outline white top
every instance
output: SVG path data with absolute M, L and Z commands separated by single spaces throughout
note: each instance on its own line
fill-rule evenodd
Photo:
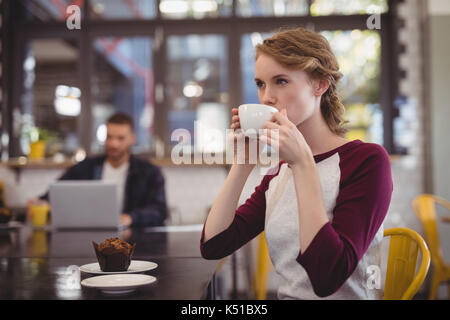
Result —
M 228 255 L 264 231 L 271 261 L 281 280 L 278 295 L 279 299 L 378 299 L 382 297 L 381 256 L 383 233 L 383 222 L 388 211 L 393 188 L 389 156 L 382 146 L 355 140 L 337 148 L 314 157 L 321 184 L 323 204 L 329 220 L 317 233 L 306 249 L 302 251 L 300 245 L 299 211 L 296 188 L 292 171 L 286 162 L 282 162 L 265 176 L 250 198 L 236 210 L 234 220 L 228 228 L 205 242 L 203 228 L 201 247 L 202 256 L 211 259 L 218 259 Z
M 123 208 L 123 203 L 125 188 L 129 166 L 129 162 L 126 162 L 119 167 L 115 168 L 106 160 L 105 160 L 102 171 L 102 175 L 101 179 L 102 181 L 116 183 L 118 187 L 117 188 L 117 195 L 120 206 Z
M 278 292 L 278 299 L 318 299 L 311 287 L 311 283 L 306 271 L 296 260 L 300 250 L 298 215 L 298 211 L 295 188 L 292 171 L 287 165 L 282 165 L 278 175 L 271 180 L 270 186 L 266 192 L 267 206 L 265 221 L 265 234 L 271 260 L 277 271 L 282 277 L 282 282 Z M 336 300 L 345 299 L 380 299 L 382 291 L 369 288 L 366 284 L 368 279 L 367 268 L 372 265 L 380 266 L 380 257 L 379 252 L 384 230 L 382 225 L 378 230 L 366 253 L 359 262 L 357 268 L 337 292 L 324 298 Z M 333 220 L 333 210 L 336 204 L 336 199 L 339 193 L 339 183 L 341 176 L 339 165 L 340 161 L 339 152 L 317 164 L 323 193 L 323 200 L 329 220 Z

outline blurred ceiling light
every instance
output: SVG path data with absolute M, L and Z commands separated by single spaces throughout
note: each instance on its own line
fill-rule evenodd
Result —
M 84 160 L 86 157 L 86 153 L 84 149 L 81 148 L 77 149 L 77 150 L 74 155 L 74 159 L 76 162 L 80 162 Z
M 77 116 L 80 114 L 81 108 L 81 104 L 79 100 L 80 99 L 70 98 L 66 98 L 56 98 L 54 102 L 56 111 L 58 114 L 66 116 Z
M 199 97 L 203 94 L 203 90 L 202 87 L 195 82 L 191 81 L 190 81 L 188 82 L 187 82 L 183 89 L 183 93 L 186 97 L 191 98 L 195 97 Z
M 160 2 L 159 8 L 162 13 L 168 13 L 166 14 L 177 13 L 184 13 L 188 11 L 188 5 L 187 1 L 181 0 L 165 0 Z
M 58 85 L 55 90 L 55 95 L 58 97 L 65 97 L 69 95 L 69 90 L 71 89 L 67 86 L 63 85 Z
M 154 118 L 154 110 L 152 105 L 150 104 L 146 104 L 139 120 L 139 124 L 141 128 L 150 128 Z
M 281 16 L 285 14 L 286 12 L 284 0 L 275 0 L 273 4 L 274 15 L 277 16 Z
M 263 39 L 261 34 L 257 32 L 252 32 L 250 36 L 253 48 L 254 46 L 255 48 L 258 44 L 262 44 L 263 43 Z
M 209 59 L 200 59 L 196 62 L 195 66 L 195 70 L 193 74 L 195 80 L 199 81 L 203 81 L 207 79 L 210 76 L 211 72 L 211 66 L 208 60 Z
M 369 14 L 381 14 L 383 12 L 383 8 L 382 5 L 372 4 L 368 6 L 366 11 L 368 15 Z
M 196 0 L 192 3 L 192 7 L 195 12 L 206 12 L 217 11 L 217 4 L 215 1 L 211 0 Z
M 3 133 L 1 136 L 1 145 L 6 148 L 9 144 L 9 135 L 7 133 Z
M 107 129 L 106 124 L 102 124 L 98 126 L 96 133 L 96 137 L 98 141 L 102 144 L 106 141 L 107 135 Z
M 35 62 L 36 64 L 35 58 L 33 56 L 29 56 L 25 59 L 24 64 L 24 70 L 28 71 L 32 71 L 35 67 Z
M 71 97 L 79 99 L 81 96 L 81 91 L 80 89 L 75 87 L 71 87 L 70 95 Z
M 58 85 L 55 90 L 55 97 L 54 104 L 56 112 L 61 115 L 68 116 L 79 116 L 81 109 L 81 103 L 79 99 L 81 95 L 80 89 L 75 87 L 70 87 L 63 85 Z

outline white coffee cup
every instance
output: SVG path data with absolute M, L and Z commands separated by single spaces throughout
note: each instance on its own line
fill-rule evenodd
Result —
M 279 112 L 275 107 L 262 104 L 244 104 L 239 106 L 238 111 L 240 124 L 241 128 L 245 134 L 257 134 L 258 130 L 262 129 L 267 122 L 271 119 L 273 113 Z

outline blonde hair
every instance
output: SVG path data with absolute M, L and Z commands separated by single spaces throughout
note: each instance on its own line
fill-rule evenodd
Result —
M 329 87 L 326 92 L 322 95 L 320 107 L 322 115 L 331 131 L 339 136 L 343 136 L 346 132 L 344 114 L 345 109 L 337 95 L 337 83 L 344 76 L 339 71 L 339 66 L 336 58 L 326 38 L 319 34 L 302 28 L 296 28 L 279 32 L 270 38 L 264 40 L 263 43 L 256 46 L 256 60 L 260 54 L 265 54 L 271 57 L 280 64 L 289 69 L 302 70 L 308 73 L 312 79 L 325 79 L 329 81 Z

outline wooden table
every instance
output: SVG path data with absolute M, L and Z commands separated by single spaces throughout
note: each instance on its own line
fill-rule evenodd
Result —
M 152 261 L 158 264 L 157 268 L 146 273 L 157 278 L 156 282 L 140 289 L 127 296 L 120 296 L 120 299 L 196 300 L 214 297 L 214 275 L 219 261 L 208 261 L 201 258 L 199 249 L 200 225 L 193 228 L 163 228 L 129 229 L 125 232 L 97 231 L 58 231 L 33 229 L 28 225 L 16 229 L 0 230 L 0 299 L 55 299 L 59 300 L 112 299 L 118 298 L 105 295 L 98 290 L 81 286 L 80 281 L 93 275 L 78 272 L 78 266 L 97 261 L 91 241 L 100 242 L 109 237 L 121 237 L 131 242 L 136 242 L 136 248 L 133 259 Z

